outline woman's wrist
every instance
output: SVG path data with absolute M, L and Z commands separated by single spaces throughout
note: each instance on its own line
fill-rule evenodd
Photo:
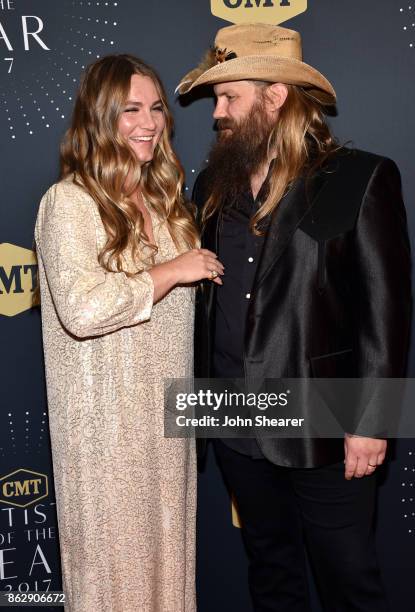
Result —
M 163 298 L 179 281 L 177 270 L 173 260 L 159 264 L 157 264 L 148 270 L 148 273 L 152 276 L 154 287 L 154 302 L 156 302 Z

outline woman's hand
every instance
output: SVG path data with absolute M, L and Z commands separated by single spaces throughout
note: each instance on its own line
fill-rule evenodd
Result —
M 167 262 L 153 266 L 148 272 L 152 276 L 154 287 L 154 293 L 153 302 L 156 303 L 161 299 L 176 285 L 193 283 L 204 279 L 208 279 L 221 286 L 223 283 L 220 277 L 224 274 L 224 268 L 222 264 L 218 259 L 215 253 L 206 249 L 193 249 Z
M 185 284 L 195 282 L 204 279 L 208 279 L 218 284 L 223 284 L 220 276 L 224 274 L 224 268 L 214 252 L 202 248 L 200 249 L 193 249 L 177 257 L 169 262 L 173 268 L 177 280 L 176 284 Z

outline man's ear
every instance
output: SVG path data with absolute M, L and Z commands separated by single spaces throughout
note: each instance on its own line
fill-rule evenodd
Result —
M 273 83 L 266 88 L 266 104 L 270 112 L 276 112 L 282 107 L 286 100 L 288 93 L 288 89 L 286 85 L 282 83 Z

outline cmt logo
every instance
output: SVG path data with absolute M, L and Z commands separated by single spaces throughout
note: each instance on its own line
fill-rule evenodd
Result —
M 0 502 L 18 507 L 25 508 L 48 496 L 48 479 L 47 475 L 22 468 L 20 468 L 9 474 L 0 478 Z
M 28 249 L 7 243 L 0 243 L 0 315 L 13 316 L 31 308 L 32 302 L 32 295 L 36 286 L 37 268 L 36 260 L 34 252 Z
M 307 0 L 211 0 L 211 11 L 213 15 L 236 24 L 243 23 L 265 23 L 277 25 L 307 10 Z

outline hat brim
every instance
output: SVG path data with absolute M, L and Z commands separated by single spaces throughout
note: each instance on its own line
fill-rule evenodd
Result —
M 259 80 L 297 85 L 305 88 L 311 95 L 319 100 L 323 105 L 334 105 L 336 101 L 336 94 L 332 85 L 319 71 L 302 61 L 292 58 L 269 56 L 245 56 L 222 62 L 205 71 L 194 80 L 192 78 L 194 71 L 187 74 L 176 89 L 180 94 L 184 94 L 201 85 L 211 85 L 230 81 L 249 80 Z

